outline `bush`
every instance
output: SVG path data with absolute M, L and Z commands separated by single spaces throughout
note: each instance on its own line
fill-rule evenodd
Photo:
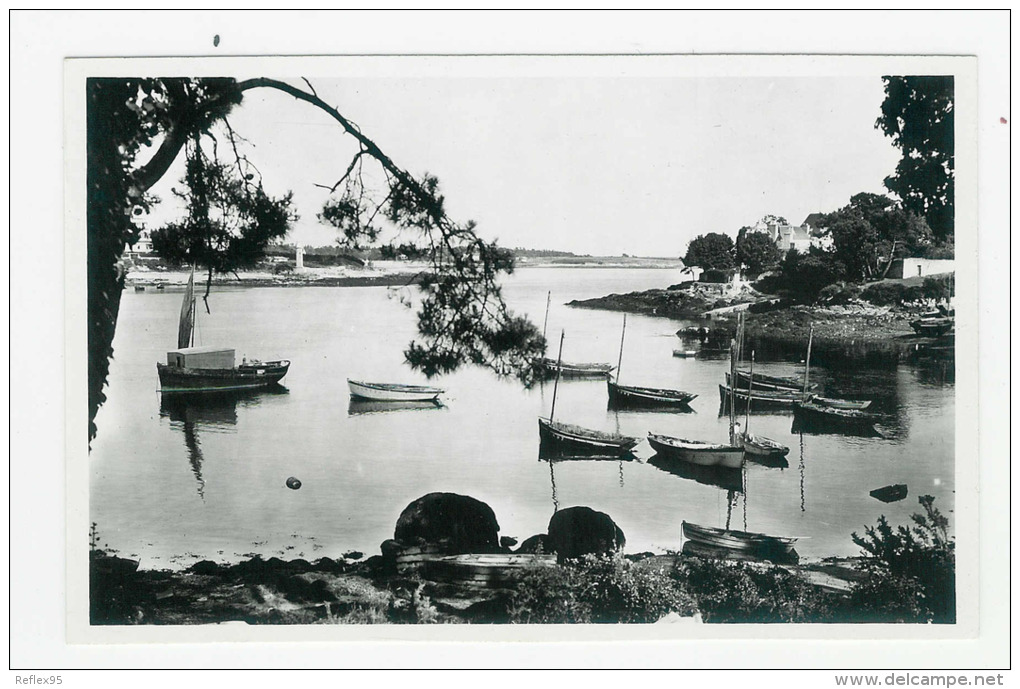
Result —
M 861 614 L 879 621 L 896 621 L 952 623 L 956 620 L 955 575 L 955 542 L 947 537 L 948 521 L 934 506 L 934 496 L 924 495 L 917 498 L 925 513 L 912 515 L 913 530 L 902 525 L 893 530 L 884 516 L 880 517 L 876 527 L 866 527 L 864 538 L 853 532 L 852 539 L 862 550 L 867 559 L 863 565 L 869 576 L 853 590 L 852 603 Z
M 824 287 L 820 292 L 817 301 L 824 304 L 837 305 L 847 304 L 859 298 L 861 294 L 861 290 L 860 286 L 846 283 L 837 283 Z
M 907 288 L 903 283 L 895 282 L 883 282 L 869 286 L 862 291 L 860 297 L 872 304 L 880 306 L 885 306 L 901 304 L 905 299 Z
M 752 566 L 744 563 L 707 560 L 699 558 L 686 558 L 677 565 L 678 577 L 696 601 L 705 622 L 718 623 L 832 622 L 840 606 L 833 595 L 824 593 L 783 568 L 775 566 Z
M 511 595 L 508 607 L 509 621 L 515 623 L 652 623 L 671 612 L 690 617 L 697 609 L 672 573 L 641 569 L 618 555 L 610 556 L 587 555 L 562 566 L 534 568 L 522 575 Z

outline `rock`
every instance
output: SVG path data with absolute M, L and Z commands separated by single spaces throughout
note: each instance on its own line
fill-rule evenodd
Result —
M 524 540 L 515 552 L 525 554 L 547 554 L 553 552 L 549 542 L 549 538 L 547 534 L 536 534 Z
M 300 489 L 302 484 L 300 480 L 295 477 L 290 477 L 286 479 L 286 485 L 289 489 L 296 490 Z
M 582 506 L 564 508 L 556 512 L 550 520 L 548 530 L 550 547 L 557 553 L 559 561 L 576 558 L 586 554 L 606 554 L 618 551 L 625 545 L 626 541 L 624 533 L 607 514 Z
M 433 544 L 442 546 L 444 551 L 452 554 L 469 553 L 499 553 L 498 531 L 499 527 L 492 509 L 486 504 L 471 497 L 448 493 L 430 493 L 409 504 L 401 513 L 396 524 L 394 539 L 405 545 Z
M 513 537 L 504 536 L 499 539 L 499 544 L 501 549 L 508 552 L 512 549 L 513 546 L 517 544 L 517 539 Z
M 364 554 L 359 551 L 348 551 L 343 554 L 343 558 L 349 560 L 359 560 L 363 558 Z
M 217 563 L 209 560 L 203 560 L 194 564 L 190 569 L 192 573 L 200 575 L 212 575 L 220 573 L 222 569 Z

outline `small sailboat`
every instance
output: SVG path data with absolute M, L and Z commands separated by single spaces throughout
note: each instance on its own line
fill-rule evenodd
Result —
M 561 453 L 576 456 L 609 456 L 616 457 L 626 454 L 639 443 L 640 439 L 615 433 L 610 433 L 554 421 L 556 397 L 561 374 L 558 370 L 555 383 L 549 419 L 539 417 L 540 453 L 549 454 Z M 565 334 L 561 333 L 559 356 L 562 356 L 563 341 Z
M 648 442 L 658 455 L 668 458 L 677 459 L 702 466 L 713 466 L 738 469 L 742 466 L 744 448 L 737 446 L 705 442 L 649 433 Z
M 605 377 L 612 372 L 613 368 L 610 364 L 596 362 L 578 363 L 564 362 L 559 359 L 553 359 L 545 357 L 533 357 L 532 366 L 538 374 L 546 376 L 558 376 L 574 378 L 600 378 Z M 547 296 L 547 305 L 543 329 L 543 338 L 545 337 L 551 299 L 551 290 Z
M 865 411 L 862 409 L 870 405 L 870 401 L 862 407 L 853 405 L 852 401 L 824 398 L 828 404 L 816 400 L 813 396 L 805 395 L 805 399 L 793 403 L 796 415 L 806 421 L 824 425 L 854 429 L 870 429 L 879 416 Z M 810 358 L 813 328 L 809 332 L 809 338 L 807 354 L 805 365 L 805 392 L 809 373 Z
M 162 392 L 199 392 L 268 387 L 277 384 L 288 373 L 290 361 L 280 360 L 264 362 L 244 359 L 240 365 L 235 365 L 234 349 L 206 346 L 193 347 L 196 306 L 193 269 L 185 290 L 180 316 L 177 349 L 167 352 L 167 364 L 156 363 Z
M 753 372 L 754 366 L 754 351 L 751 352 L 751 373 L 748 377 L 748 398 L 743 431 L 736 434 L 737 444 L 741 444 L 746 454 L 768 457 L 776 456 L 783 457 L 789 453 L 789 448 L 771 439 L 750 433 L 749 427 L 750 411 L 754 380 Z
M 607 377 L 609 399 L 610 407 L 637 406 L 675 407 L 689 408 L 689 403 L 696 398 L 696 394 L 674 389 L 668 389 L 622 385 L 618 383 L 619 374 L 622 369 L 622 358 L 626 325 L 626 314 L 624 314 L 619 360 L 616 368 L 617 374 L 616 382 L 611 376 Z

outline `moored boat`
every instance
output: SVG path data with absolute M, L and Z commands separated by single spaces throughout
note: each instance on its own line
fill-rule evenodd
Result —
M 702 442 L 658 434 L 648 433 L 648 442 L 657 453 L 665 457 L 677 459 L 704 466 L 719 466 L 731 468 L 741 468 L 743 460 L 743 447 Z
M 905 499 L 908 493 L 908 486 L 905 484 L 894 484 L 869 491 L 869 495 L 883 502 L 889 503 L 899 501 Z
M 757 435 L 749 432 L 745 432 L 737 435 L 737 440 L 747 454 L 769 457 L 774 456 L 782 457 L 786 455 L 790 452 L 790 448 L 766 437 Z
M 918 335 L 933 337 L 943 336 L 953 330 L 955 323 L 955 319 L 951 317 L 945 317 L 943 318 L 921 318 L 910 322 L 911 326 Z
M 360 399 L 384 402 L 407 402 L 434 401 L 445 391 L 439 388 L 427 386 L 384 383 L 373 383 L 348 379 L 348 386 L 352 397 Z
M 815 395 L 810 398 L 810 401 L 826 407 L 837 409 L 850 409 L 863 410 L 869 408 L 872 403 L 872 400 L 852 400 L 833 398 L 829 398 Z
M 750 400 L 757 406 L 767 405 L 774 406 L 790 406 L 795 402 L 805 399 L 805 393 L 795 390 L 753 390 L 749 393 L 747 389 L 732 389 L 729 385 L 719 384 L 720 400 L 725 404 L 734 399 L 736 403 L 747 404 Z
M 681 407 L 688 408 L 691 401 L 696 398 L 696 394 L 679 390 L 620 385 L 612 380 L 607 380 L 609 399 L 610 404 L 616 406 L 652 406 Z
M 696 350 L 673 349 L 673 357 L 684 358 L 694 358 L 697 354 Z
M 871 413 L 858 409 L 847 409 L 825 406 L 812 401 L 799 401 L 793 404 L 796 413 L 811 421 L 824 422 L 849 426 L 872 426 L 880 417 L 876 414 Z
M 771 376 L 759 373 L 753 373 L 739 368 L 735 374 L 737 388 L 747 388 L 753 376 L 753 387 L 757 390 L 787 390 L 802 391 L 804 387 L 804 376 Z M 817 388 L 817 384 L 809 384 L 808 390 Z M 727 373 L 727 383 L 731 382 Z
M 167 364 L 157 363 L 157 369 L 161 390 L 165 392 L 202 392 L 270 387 L 277 384 L 287 374 L 290 364 L 288 360 L 263 361 L 242 359 L 242 364 L 235 366 L 235 349 L 206 346 L 192 347 L 196 312 L 193 271 L 186 286 L 179 320 L 178 339 L 178 349 L 167 352 Z
M 639 443 L 640 439 L 619 434 L 600 431 L 579 426 L 552 421 L 544 418 L 539 418 L 540 443 L 547 449 L 558 449 L 574 453 L 596 456 L 617 456 L 626 454 Z
M 615 369 L 609 363 L 582 363 L 560 362 L 556 360 L 542 357 L 537 357 L 531 360 L 534 367 L 541 373 L 552 375 L 558 374 L 564 377 L 605 377 Z

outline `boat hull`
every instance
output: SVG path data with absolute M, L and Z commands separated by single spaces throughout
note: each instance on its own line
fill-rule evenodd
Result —
M 879 419 L 877 415 L 857 409 L 843 409 L 825 406 L 809 402 L 797 402 L 794 406 L 796 413 L 807 421 L 850 427 L 871 427 Z
M 780 390 L 803 391 L 804 385 L 803 377 L 794 377 L 770 376 L 756 372 L 753 376 L 753 390 Z M 751 372 L 738 369 L 736 373 L 737 388 L 747 390 L 751 377 Z M 809 384 L 808 390 L 817 388 L 817 384 Z M 727 382 L 729 382 L 729 374 L 727 374 Z
M 794 403 L 804 399 L 804 393 L 794 390 L 765 390 L 759 391 L 755 389 L 749 394 L 746 389 L 737 388 L 731 392 L 737 404 L 747 404 L 749 400 L 753 406 L 758 407 L 765 405 L 775 407 L 791 407 Z M 729 402 L 731 388 L 727 385 L 719 384 L 720 400 L 725 404 Z
M 744 451 L 742 447 L 719 445 L 703 443 L 653 434 L 648 434 L 648 442 L 658 454 L 667 458 L 676 459 L 703 466 L 714 466 L 738 469 L 742 466 Z
M 445 390 L 437 388 L 422 386 L 387 384 L 379 384 L 360 381 L 348 380 L 348 386 L 352 397 L 356 399 L 384 402 L 427 402 L 436 400 Z
M 737 439 L 746 453 L 758 456 L 777 456 L 781 457 L 787 455 L 791 449 L 770 439 L 752 434 L 740 434 Z
M 284 378 L 289 369 L 290 361 L 274 361 L 261 363 L 249 364 L 231 368 L 215 369 L 175 367 L 157 362 L 157 370 L 162 392 L 195 392 L 261 388 L 276 385 Z
M 641 439 L 625 436 L 605 433 L 572 425 L 553 422 L 539 417 L 540 449 L 564 453 L 576 456 L 621 456 L 629 453 L 631 449 L 639 443 Z
M 865 400 L 861 401 L 813 396 L 810 401 L 822 406 L 835 409 L 854 410 L 865 410 L 871 406 L 871 400 Z
M 719 529 L 683 522 L 682 529 L 684 538 L 690 541 L 707 546 L 763 556 L 774 555 L 788 555 L 793 553 L 796 538 L 775 537 L 762 534 L 732 530 Z
M 648 406 L 689 408 L 689 403 L 698 395 L 679 390 L 649 388 L 633 386 L 623 386 L 607 380 L 609 399 L 610 404 L 616 406 Z
M 580 378 L 588 377 L 593 378 L 604 377 L 610 374 L 615 368 L 609 364 L 597 363 L 581 363 L 559 362 L 555 360 L 546 358 L 536 358 L 532 360 L 533 365 L 538 372 L 547 375 L 554 376 L 559 372 L 560 376 Z
M 935 318 L 933 319 L 919 319 L 911 322 L 910 324 L 917 334 L 922 336 L 937 337 L 947 334 L 954 329 L 954 319 L 950 318 Z

